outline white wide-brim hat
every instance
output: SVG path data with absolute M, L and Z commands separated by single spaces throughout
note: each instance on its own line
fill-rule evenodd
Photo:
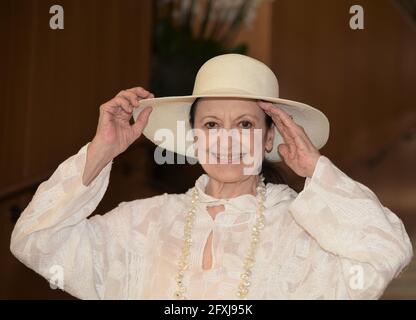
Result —
M 153 108 L 143 134 L 154 143 L 167 150 L 192 158 L 196 158 L 193 140 L 185 140 L 185 134 L 192 129 L 189 122 L 189 109 L 196 98 L 213 97 L 227 97 L 257 99 L 271 102 L 284 110 L 292 117 L 295 122 L 304 128 L 306 133 L 316 148 L 320 150 L 326 143 L 329 136 L 329 122 L 326 116 L 319 110 L 303 103 L 279 98 L 279 87 L 277 77 L 267 65 L 249 56 L 238 54 L 224 54 L 212 58 L 204 63 L 199 70 L 196 76 L 192 95 L 154 98 L 140 100 L 139 107 L 134 109 L 133 117 L 135 121 L 142 110 L 149 105 Z M 264 156 L 271 161 L 282 161 L 277 151 L 277 146 L 285 142 L 276 127 L 276 133 L 272 151 Z M 162 137 L 167 128 L 173 135 L 173 139 Z M 178 132 L 178 121 L 184 124 L 184 132 Z M 162 133 L 159 129 L 165 129 Z

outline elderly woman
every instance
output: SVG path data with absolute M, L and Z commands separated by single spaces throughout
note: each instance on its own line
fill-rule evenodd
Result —
M 87 299 L 362 299 L 379 298 L 391 280 L 399 275 L 412 258 L 412 247 L 402 222 L 392 211 L 382 205 L 374 193 L 365 186 L 347 176 L 319 151 L 328 139 L 329 129 L 327 118 L 318 110 L 302 103 L 279 98 L 277 78 L 269 68 L 259 61 L 243 55 L 227 54 L 210 59 L 198 71 L 192 96 L 156 98 L 142 87 L 121 91 L 115 98 L 102 105 L 95 137 L 76 154 L 62 163 L 48 180 L 42 183 L 15 226 L 11 240 L 11 251 L 23 263 L 76 297 Z M 158 195 L 150 198 L 121 203 L 108 213 L 88 218 L 98 205 L 107 188 L 113 159 L 128 148 L 142 134 L 164 148 L 199 161 L 205 172 L 186 193 Z M 306 178 L 303 190 L 298 194 L 285 184 L 266 180 L 261 167 L 265 161 L 282 161 L 298 175 Z M 193 139 L 178 133 L 177 124 L 182 122 Z M 160 139 L 162 129 L 169 129 L 175 139 Z M 225 137 L 217 132 L 235 132 Z

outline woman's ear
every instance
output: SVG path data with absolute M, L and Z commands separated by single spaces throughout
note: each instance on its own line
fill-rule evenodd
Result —
M 275 137 L 275 126 L 273 125 L 268 129 L 267 130 L 266 134 L 265 149 L 267 153 L 269 153 L 273 150 L 273 146 Z

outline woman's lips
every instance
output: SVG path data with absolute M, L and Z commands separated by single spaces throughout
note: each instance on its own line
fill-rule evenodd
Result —
M 236 162 L 237 159 L 239 164 L 241 161 L 246 155 L 246 153 L 244 153 L 228 154 L 223 155 L 223 154 L 210 153 L 212 157 L 213 157 L 218 161 L 216 162 L 220 162 L 224 163 L 226 160 L 228 164 L 230 164 L 234 162 L 232 161 Z

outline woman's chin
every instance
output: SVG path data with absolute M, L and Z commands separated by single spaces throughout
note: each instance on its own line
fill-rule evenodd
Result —
M 231 164 L 225 164 L 207 165 L 203 166 L 204 171 L 211 177 L 218 181 L 225 182 L 232 182 L 241 181 L 242 177 L 246 176 L 244 168 L 246 167 L 242 164 L 235 164 L 229 163 Z

